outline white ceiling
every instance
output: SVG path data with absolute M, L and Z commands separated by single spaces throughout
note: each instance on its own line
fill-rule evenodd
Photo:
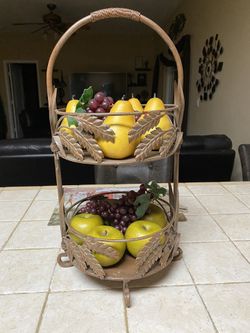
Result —
M 180 4 L 184 0 L 98 0 L 16 0 L 0 0 L 0 32 L 12 32 L 16 33 L 31 32 L 40 27 L 35 25 L 21 26 L 13 26 L 12 23 L 42 22 L 42 16 L 49 12 L 46 6 L 49 3 L 53 3 L 57 5 L 55 13 L 61 16 L 63 22 L 72 23 L 87 15 L 93 11 L 103 8 L 112 7 L 119 7 L 130 8 L 138 11 L 150 18 L 160 25 L 165 29 L 172 21 L 170 20 Z M 130 33 L 128 32 L 132 29 L 140 32 L 148 30 L 144 26 L 133 23 L 131 25 L 126 23 L 125 21 L 116 23 L 118 29 L 114 29 L 111 24 L 115 20 L 107 20 L 109 21 L 99 22 L 91 27 L 91 31 L 94 32 L 104 28 L 104 24 L 106 30 L 110 32 L 119 31 Z

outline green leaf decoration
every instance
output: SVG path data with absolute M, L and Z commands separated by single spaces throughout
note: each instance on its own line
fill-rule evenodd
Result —
M 76 106 L 76 113 L 81 113 L 86 112 L 85 110 L 88 104 L 88 103 L 93 96 L 93 89 L 91 85 L 90 87 L 89 87 L 85 89 L 84 90 Z M 79 111 L 77 110 L 80 109 Z
M 147 185 L 146 183 L 146 187 L 149 192 L 153 194 L 154 198 L 157 199 L 160 197 L 162 197 L 166 195 L 167 194 L 167 190 L 163 187 L 159 186 L 156 182 L 157 181 L 150 181 Z
M 77 127 L 78 123 L 76 119 L 73 117 L 69 117 L 68 115 L 67 119 L 68 121 L 68 125 L 69 127 L 73 125 Z
M 144 193 L 146 194 L 142 194 L 137 197 L 134 203 L 137 207 L 135 213 L 138 219 L 144 216 L 149 206 L 151 199 L 150 201 L 151 195 L 148 193 Z
M 87 111 L 81 107 L 79 107 L 75 109 L 77 110 L 74 112 L 79 113 L 84 113 Z M 78 104 L 77 103 L 77 105 L 78 105 Z
M 83 93 L 79 100 L 80 101 L 83 103 L 85 103 L 85 104 L 89 102 L 90 98 L 91 100 L 93 96 L 93 89 L 91 85 L 90 87 L 89 87 L 86 89 L 84 89 Z

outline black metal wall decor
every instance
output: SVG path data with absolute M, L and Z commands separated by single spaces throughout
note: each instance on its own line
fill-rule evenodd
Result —
M 200 79 L 196 83 L 197 88 L 199 95 L 200 100 L 203 101 L 211 100 L 219 84 L 219 79 L 215 77 L 218 72 L 222 71 L 223 66 L 223 62 L 219 61 L 220 56 L 222 55 L 224 50 L 218 37 L 218 33 L 214 36 L 209 37 L 211 38 L 206 39 L 205 45 L 202 50 L 202 55 L 199 59 L 199 69 L 198 71 L 200 75 Z

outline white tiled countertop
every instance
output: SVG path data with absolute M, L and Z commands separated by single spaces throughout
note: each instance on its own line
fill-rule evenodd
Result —
M 228 183 L 192 183 L 180 184 L 180 205 L 186 207 L 187 222 L 179 222 L 183 259 L 174 263 L 167 269 L 154 276 L 130 283 L 132 308 L 124 307 L 123 296 L 120 283 L 104 282 L 83 274 L 75 268 L 62 268 L 56 264 L 56 257 L 60 250 L 60 233 L 59 226 L 48 226 L 49 219 L 57 203 L 56 187 L 36 187 L 0 188 L 0 333 L 83 333 L 87 332 L 96 333 L 211 333 L 250 333 L 250 182 L 232 182 Z

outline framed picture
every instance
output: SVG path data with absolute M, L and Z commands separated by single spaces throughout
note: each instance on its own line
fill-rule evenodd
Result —
M 137 78 L 137 84 L 141 86 L 145 86 L 147 84 L 147 80 L 146 75 L 145 73 L 138 73 Z

